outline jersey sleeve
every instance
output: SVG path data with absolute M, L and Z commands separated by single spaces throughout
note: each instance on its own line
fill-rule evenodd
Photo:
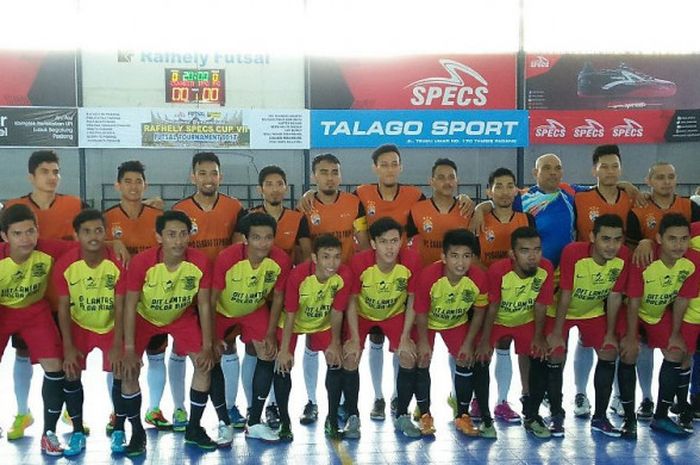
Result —
M 573 281 L 575 264 L 578 257 L 576 257 L 576 251 L 578 243 L 572 243 L 564 247 L 561 257 L 559 266 L 560 270 L 560 278 L 559 287 L 560 289 L 570 291 L 573 287 Z
M 638 244 L 643 238 L 640 222 L 638 217 L 635 212 L 631 210 L 627 216 L 627 224 L 626 235 L 627 241 L 631 244 Z
M 129 292 L 141 292 L 144 284 L 146 272 L 150 266 L 146 261 L 147 255 L 139 254 L 133 258 L 131 262 L 127 273 L 126 290 Z
M 423 314 L 428 312 L 431 304 L 430 291 L 436 279 L 436 267 L 439 271 L 440 266 L 431 265 L 421 271 L 418 282 L 416 286 L 414 301 L 414 312 Z
M 202 276 L 200 280 L 199 289 L 210 289 L 212 286 L 212 274 L 211 265 L 206 255 L 202 253 L 197 253 L 195 260 L 195 265 L 203 272 Z
M 369 267 L 367 263 L 368 257 L 371 257 L 371 253 L 367 252 L 365 253 L 361 253 L 356 255 L 351 258 L 350 264 L 352 275 L 352 285 L 350 290 L 351 294 L 359 294 L 361 289 L 361 276 L 365 269 Z
M 301 277 L 305 275 L 301 272 L 301 268 L 297 267 L 291 272 L 287 281 L 284 297 L 284 310 L 289 313 L 295 313 L 299 307 L 299 289 L 302 280 Z M 299 266 L 307 267 L 309 263 L 304 263 Z
M 624 264 L 620 274 L 611 292 L 624 293 L 626 289 L 627 285 L 628 278 L 630 265 L 631 262 L 629 250 L 626 246 L 623 245 L 618 253 L 618 257 L 619 257 L 623 260 Z
M 280 266 L 281 270 L 280 274 L 277 279 L 274 289 L 278 292 L 284 292 L 287 281 L 292 267 L 291 260 L 287 254 L 280 249 L 273 249 L 275 254 L 273 260 Z
M 626 289 L 626 295 L 630 298 L 640 298 L 643 294 L 644 283 L 643 280 L 643 270 L 639 267 L 633 264 L 629 264 L 628 277 Z
M 115 294 L 123 297 L 126 293 L 127 287 L 127 276 L 126 271 L 122 265 L 118 261 L 114 260 L 113 262 L 118 268 L 120 273 L 119 278 L 116 283 L 115 290 Z
M 471 280 L 477 285 L 479 292 L 473 305 L 478 308 L 483 308 L 488 306 L 489 300 L 489 292 L 488 277 L 487 273 L 480 269 L 476 267 L 470 267 L 469 276 Z
M 54 266 L 52 272 L 52 282 L 57 295 L 60 297 L 69 295 L 69 291 L 65 276 L 64 275 L 65 272 L 70 263 L 68 260 L 58 260 Z
M 577 193 L 580 192 L 586 192 L 592 190 L 594 186 L 588 185 L 573 184 L 569 184 L 569 185 L 573 191 Z
M 547 276 L 539 293 L 536 302 L 542 305 L 551 305 L 554 300 L 554 268 L 552 264 L 547 259 L 542 259 L 541 264 L 546 271 L 547 272 Z
M 233 254 L 233 249 L 228 248 L 218 255 L 215 261 L 211 281 L 211 286 L 213 289 L 221 291 L 226 288 L 226 272 L 235 264 L 236 260 Z
M 332 306 L 333 309 L 339 311 L 345 311 L 349 302 L 351 292 L 352 280 L 353 280 L 351 270 L 346 266 L 341 265 L 340 269 L 338 270 L 338 274 L 343 280 L 343 287 L 339 289 L 334 298 Z
M 405 261 L 402 257 L 402 263 L 408 267 L 411 273 L 411 275 L 408 281 L 407 290 L 408 293 L 411 294 L 415 293 L 416 285 L 422 268 L 420 255 L 412 250 L 408 249 L 404 249 L 405 257 L 406 255 Z
M 502 279 L 504 275 L 504 267 L 502 261 L 497 261 L 490 266 L 487 273 L 488 277 L 488 288 L 489 302 L 501 302 L 501 291 Z
M 684 282 L 679 291 L 679 296 L 690 299 L 698 297 L 698 295 L 700 288 L 700 254 L 696 253 L 692 250 L 689 250 L 686 257 L 692 261 L 695 266 L 695 270 Z

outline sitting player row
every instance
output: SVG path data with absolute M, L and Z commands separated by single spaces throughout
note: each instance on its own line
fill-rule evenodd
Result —
M 479 243 L 467 230 L 450 230 L 443 238 L 441 260 L 421 270 L 419 255 L 401 245 L 402 227 L 390 218 L 378 219 L 369 230 L 372 249 L 354 254 L 348 267 L 341 265 L 341 245 L 332 235 L 322 235 L 314 239 L 312 259 L 292 269 L 289 256 L 272 245 L 277 224 L 267 213 L 246 214 L 239 227 L 246 241 L 226 248 L 211 267 L 204 254 L 188 246 L 192 223 L 185 213 L 169 210 L 155 220 L 158 245 L 133 257 L 127 272 L 105 244 L 104 218 L 95 210 L 83 210 L 72 223 L 79 242 L 39 240 L 35 217 L 26 206 L 7 207 L 0 221 L 3 240 L 0 287 L 0 344 L 17 332 L 27 341 L 33 362 L 40 361 L 45 372 L 43 452 L 53 455 L 78 455 L 84 448 L 81 372 L 86 355 L 97 346 L 103 351 L 103 369 L 114 369 L 113 400 L 116 417 L 111 450 L 137 456 L 145 452 L 146 438 L 140 418 L 141 396 L 138 381 L 141 358 L 152 335 L 170 334 L 180 355 L 190 355 L 195 367 L 190 393 L 191 410 L 184 441 L 207 450 L 232 444 L 232 428 L 225 402 L 225 388 L 219 360 L 225 335 L 237 330 L 244 342 L 253 342 L 258 356 L 253 382 L 254 401 L 248 416 L 247 437 L 272 441 L 292 439 L 288 407 L 296 334 L 311 334 L 311 347 L 326 354 L 329 412 L 324 429 L 330 438 L 360 437 L 358 366 L 367 334 L 376 327 L 383 331 L 400 360 L 397 387 L 396 430 L 411 438 L 435 433 L 430 408 L 430 363 L 435 334 L 439 332 L 457 363 L 454 380 L 458 403 L 454 426 L 466 435 L 496 438 L 488 402 L 489 383 L 488 364 L 495 342 L 512 336 L 518 353 L 529 357 L 529 394 L 525 403 L 525 427 L 538 437 L 563 436 L 562 371 L 566 335 L 572 326 L 578 326 L 585 344 L 595 348 L 600 356 L 595 376 L 596 408 L 590 427 L 610 436 L 636 437 L 634 365 L 640 333 L 650 346 L 662 349 L 665 358 L 660 375 L 659 404 L 651 427 L 682 435 L 693 426 L 682 413 L 679 425 L 668 418 L 668 407 L 676 398 L 683 413 L 687 410 L 688 347 L 694 347 L 699 333 L 697 253 L 688 250 L 690 224 L 680 215 L 670 214 L 662 218 L 654 261 L 644 269 L 628 265 L 621 218 L 604 214 L 595 220 L 589 243 L 574 243 L 564 248 L 558 303 L 554 303 L 553 266 L 542 255 L 541 241 L 536 229 L 521 226 L 512 234 L 510 256 L 493 264 L 486 273 L 470 264 Z M 606 416 L 618 355 L 620 392 L 626 415 L 622 429 L 613 428 Z M 260 422 L 265 400 L 273 382 L 283 419 L 279 432 Z M 64 400 L 75 430 L 65 451 L 53 432 Z M 218 439 L 212 441 L 199 423 L 209 397 L 219 418 Z M 53 264 L 53 281 L 59 298 L 59 333 L 44 296 Z M 466 411 L 474 391 L 482 413 L 482 425 L 477 430 Z M 539 415 L 539 406 L 547 393 L 553 418 L 547 427 Z M 408 406 L 415 395 L 420 415 L 417 425 L 408 414 Z M 340 428 L 337 409 L 343 394 L 348 418 Z M 123 425 L 127 417 L 133 428 L 128 446 Z M 620 311 L 623 293 L 629 297 L 626 311 Z

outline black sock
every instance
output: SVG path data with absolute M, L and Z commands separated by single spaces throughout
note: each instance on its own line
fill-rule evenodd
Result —
M 204 412 L 209 394 L 208 392 L 200 391 L 190 388 L 190 408 L 191 408 L 189 421 L 188 422 L 188 427 L 199 427 L 203 413 Z
M 283 374 L 275 371 L 273 380 L 275 395 L 280 414 L 280 419 L 282 424 L 289 426 L 291 422 L 289 415 L 289 398 L 292 386 L 292 382 L 290 373 Z
M 223 421 L 227 426 L 231 423 L 226 406 L 225 395 L 225 383 L 223 374 L 220 363 L 216 363 L 211 371 L 211 381 L 209 395 L 216 412 L 219 421 Z
M 557 363 L 547 362 L 547 374 L 548 386 L 547 391 L 550 404 L 550 409 L 552 416 L 557 416 L 564 415 L 564 411 L 562 407 L 563 370 L 563 363 Z
M 627 364 L 621 361 L 619 362 L 618 369 L 618 382 L 620 393 L 620 398 L 625 414 L 625 419 L 632 420 L 636 419 L 635 406 L 636 376 L 636 368 L 635 364 Z
M 258 359 L 256 365 L 253 378 L 253 402 L 250 411 L 248 425 L 254 425 L 259 423 L 267 396 L 269 394 L 272 383 L 274 372 L 274 362 Z
M 64 395 L 63 388 L 65 379 L 65 375 L 62 370 L 57 372 L 45 372 L 42 388 L 42 396 L 44 407 L 44 433 L 51 431 L 55 432 L 58 419 L 61 413 L 64 401 Z
M 360 386 L 359 373 L 357 369 L 351 370 L 342 369 L 342 389 L 345 399 L 345 409 L 348 415 L 359 415 L 358 406 L 359 388 Z
M 457 365 L 455 369 L 454 383 L 458 410 L 457 418 L 458 418 L 465 414 L 468 415 L 469 409 L 469 404 L 471 400 L 473 392 L 473 384 L 474 380 L 472 367 L 464 367 Z
M 595 403 L 594 418 L 602 418 L 606 417 L 606 412 L 608 407 L 615 375 L 615 361 L 607 361 L 599 359 L 595 371 L 594 377 L 595 399 Z
M 678 387 L 676 392 L 676 396 L 678 404 L 682 412 L 684 412 L 689 408 L 688 397 L 689 387 L 691 375 L 691 368 L 690 367 L 686 368 L 681 368 L 679 374 Z
M 428 368 L 416 368 L 416 377 L 415 394 L 418 407 L 420 411 L 421 415 L 429 413 L 431 400 L 430 401 L 431 379 Z
M 474 366 L 474 393 L 481 412 L 483 422 L 488 426 L 490 426 L 491 417 L 490 413 L 489 400 L 490 376 L 489 375 L 489 362 L 477 362 Z
M 72 380 L 65 379 L 64 383 L 63 392 L 64 390 L 66 408 L 72 422 L 74 432 L 83 432 L 83 406 L 84 398 L 83 387 L 80 379 Z
M 122 397 L 121 386 L 122 388 L 122 380 L 118 379 L 114 379 L 113 382 L 111 394 L 115 416 L 115 421 L 114 430 L 120 431 L 124 431 L 124 425 L 126 417 L 126 411 Z
M 402 367 L 399 367 L 398 375 L 396 380 L 397 386 L 397 405 L 396 416 L 397 418 L 407 413 L 410 402 L 415 392 L 416 380 L 416 368 L 411 369 Z
M 325 384 L 328 396 L 329 408 L 329 418 L 332 424 L 336 424 L 338 419 L 338 409 L 342 392 L 342 367 L 333 367 L 328 364 Z
M 142 400 L 142 396 L 140 390 L 132 394 L 121 394 L 125 408 L 126 416 L 132 425 L 133 433 L 143 432 L 143 426 L 140 417 Z
M 681 372 L 680 363 L 664 360 L 661 366 L 659 377 L 659 382 L 658 401 L 654 417 L 660 419 L 668 416 L 668 410 L 672 403 L 676 394 L 680 372 Z
M 524 407 L 524 413 L 526 420 L 530 420 L 539 415 L 539 409 L 548 387 L 548 373 L 547 362 L 540 359 L 530 357 L 530 369 L 528 377 L 529 383 L 529 388 L 530 392 Z

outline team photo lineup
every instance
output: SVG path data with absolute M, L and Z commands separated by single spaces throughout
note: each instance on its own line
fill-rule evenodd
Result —
M 343 191 L 341 161 L 330 152 L 311 158 L 311 187 L 286 208 L 289 190 L 285 171 L 275 164 L 260 168 L 256 182 L 261 204 L 250 208 L 219 190 L 224 172 L 215 152 L 198 152 L 192 156 L 190 174 L 196 192 L 167 208 L 161 198 L 147 198 L 147 166 L 135 159 L 116 166 L 114 183 L 120 202 L 102 212 L 86 206 L 80 198 L 60 193 L 60 159 L 53 150 L 39 150 L 28 155 L 29 194 L 3 203 L 0 218 L 0 348 L 15 356 L 12 380 L 17 409 L 13 424 L 2 428 L 9 441 L 19 440 L 36 420 L 42 429 L 40 445 L 43 455 L 72 457 L 84 454 L 90 429 L 84 421 L 83 373 L 89 352 L 99 348 L 114 413 L 104 420 L 114 454 L 136 457 L 147 453 L 146 426 L 181 433 L 186 444 L 206 451 L 233 446 L 235 430 L 244 430 L 246 439 L 272 443 L 293 441 L 295 424 L 319 424 L 330 441 L 359 440 L 364 420 L 392 421 L 396 434 L 417 440 L 441 434 L 431 413 L 431 382 L 452 386 L 448 401 L 455 431 L 474 440 L 497 440 L 499 423 L 522 425 L 527 433 L 540 440 L 565 437 L 565 417 L 589 418 L 591 434 L 636 441 L 638 422 L 646 422 L 654 433 L 691 438 L 694 420 L 700 420 L 700 203 L 676 193 L 676 169 L 663 160 L 650 165 L 642 190 L 622 178 L 623 155 L 617 145 L 600 145 L 590 154 L 593 185 L 566 184 L 561 159 L 554 153 L 541 154 L 531 168 L 535 185 L 518 187 L 515 173 L 503 166 L 489 174 L 484 202 L 459 193 L 459 166 L 449 158 L 436 158 L 429 174 L 430 198 L 417 186 L 401 184 L 401 148 L 387 143 L 367 155 L 378 182 L 358 186 L 352 193 Z M 290 416 L 292 373 L 303 372 L 306 402 L 300 419 Z M 34 363 L 42 366 L 42 410 L 28 407 Z M 392 354 L 394 392 L 385 398 L 382 386 L 385 345 Z M 513 372 L 512 346 L 520 375 L 520 406 L 507 401 Z M 61 418 L 74 430 L 64 445 L 55 430 Z M 160 405 L 167 384 L 173 399 L 173 412 L 163 412 Z M 209 425 L 201 420 L 208 405 L 213 406 L 218 423 Z M 437 334 L 449 356 L 432 358 Z M 316 396 L 321 359 L 326 365 L 321 398 Z M 373 398 L 360 398 L 360 379 L 373 390 Z M 563 405 L 563 391 L 576 392 L 573 405 Z M 574 380 L 564 379 L 564 364 L 573 364 Z M 430 379 L 433 364 L 440 369 L 441 379 Z M 587 385 L 592 376 L 595 393 L 589 401 Z M 297 344 L 303 344 L 303 359 L 294 356 Z M 575 327 L 579 338 L 569 343 L 570 330 Z M 362 358 L 368 359 L 369 373 L 359 367 Z M 664 360 L 654 367 L 655 348 Z

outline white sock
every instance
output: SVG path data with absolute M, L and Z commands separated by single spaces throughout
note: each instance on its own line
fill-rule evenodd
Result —
M 238 389 L 240 368 L 240 361 L 237 353 L 230 354 L 223 354 L 221 358 L 221 366 L 224 378 L 225 388 L 225 395 L 227 408 L 230 409 L 236 405 Z
M 166 368 L 164 360 L 166 354 L 162 353 L 156 354 L 147 354 L 148 363 L 147 372 L 147 382 L 149 394 L 149 409 L 159 408 L 165 387 L 166 379 Z
M 248 408 L 252 406 L 253 398 L 252 387 L 254 373 L 257 362 L 257 357 L 246 353 L 243 359 L 241 370 L 241 382 L 246 399 Z
M 276 404 L 276 397 L 275 392 L 274 385 L 275 384 L 271 385 L 270 390 L 268 394 L 268 405 L 272 404 Z
M 392 358 L 393 372 L 393 382 L 394 390 L 392 396 L 392 400 L 397 398 L 397 383 L 399 368 L 399 356 L 395 353 L 394 353 Z
M 168 364 L 168 380 L 170 387 L 171 395 L 173 399 L 173 405 L 175 409 L 179 409 L 186 410 L 185 405 L 185 389 L 186 361 L 187 357 L 178 355 L 171 351 Z
M 31 380 L 33 375 L 33 368 L 29 357 L 22 357 L 16 355 L 13 370 L 14 389 L 17 405 L 17 412 L 20 416 L 29 413 L 28 400 L 31 384 Z
M 456 394 L 455 390 L 454 383 L 456 368 L 456 362 L 455 358 L 451 355 L 448 355 L 448 362 L 450 373 L 450 378 L 452 382 L 451 385 L 451 395 L 455 400 L 456 398 Z
M 303 366 L 304 378 L 308 400 L 317 405 L 317 400 L 316 395 L 318 379 L 319 361 L 318 352 L 311 351 L 308 347 L 305 347 L 303 359 Z
M 111 401 L 112 399 L 112 389 L 113 385 L 114 377 L 112 372 L 107 372 L 105 377 L 106 385 L 108 393 L 108 397 Z
M 580 339 L 577 342 L 574 354 L 574 373 L 576 389 L 577 389 L 576 394 L 581 393 L 586 394 L 588 382 L 594 359 L 594 350 L 591 348 L 582 347 Z
M 619 386 L 618 381 L 618 374 L 619 362 L 620 364 L 619 358 L 618 358 L 615 365 L 615 372 L 613 386 L 612 397 L 615 398 L 619 398 L 620 394 Z
M 510 349 L 496 349 L 495 375 L 498 392 L 498 404 L 507 401 L 509 391 L 513 372 Z
M 653 349 L 643 343 L 640 346 L 640 350 L 636 366 L 639 383 L 643 398 L 647 398 L 653 401 L 652 388 L 651 389 L 654 368 Z
M 370 341 L 369 360 L 369 364 L 372 383 L 375 394 L 375 399 L 383 399 L 382 384 L 384 355 L 383 344 L 377 344 Z

